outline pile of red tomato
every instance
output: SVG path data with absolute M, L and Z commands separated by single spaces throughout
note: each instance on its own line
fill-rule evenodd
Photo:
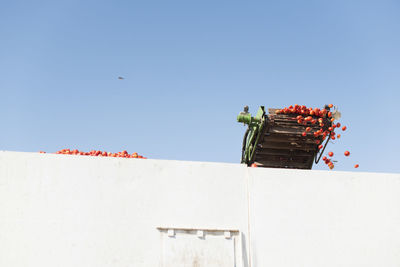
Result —
M 135 152 L 135 153 L 130 154 L 125 150 L 121 152 L 113 153 L 104 151 L 96 150 L 91 150 L 90 152 L 86 152 L 80 151 L 76 149 L 72 150 L 68 149 L 63 149 L 58 151 L 57 150 L 56 154 L 75 155 L 95 156 L 104 157 L 112 157 L 131 158 L 137 158 L 146 159 L 146 157 L 144 157 Z M 38 153 L 47 153 L 42 151 L 41 151 Z
M 335 130 L 340 129 L 344 131 L 348 128 L 341 125 L 338 121 L 336 124 L 334 123 L 335 119 L 332 112 L 327 109 L 323 109 L 307 107 L 304 105 L 301 106 L 296 104 L 296 105 L 283 108 L 284 109 L 276 110 L 276 114 L 290 114 L 299 115 L 295 118 L 297 121 L 297 123 L 309 127 L 306 127 L 304 132 L 302 132 L 302 136 L 305 137 L 312 131 L 311 125 L 315 130 L 315 126 L 319 127 L 321 128 L 311 133 L 315 138 L 315 143 L 319 144 L 318 149 L 321 150 L 325 145 L 320 144 L 322 139 L 322 143 L 328 136 L 332 140 L 338 139 L 341 137 L 341 133 L 336 135 Z M 333 170 L 334 166 L 332 159 L 334 153 L 329 151 L 328 156 L 324 156 L 322 159 L 329 168 Z M 350 155 L 350 151 L 345 151 L 344 153 L 345 157 Z M 329 109 L 333 107 L 333 104 L 328 104 Z M 358 169 L 359 165 L 357 164 L 353 167 Z

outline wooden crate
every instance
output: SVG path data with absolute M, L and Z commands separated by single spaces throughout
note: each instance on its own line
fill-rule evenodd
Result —
M 314 161 L 315 156 L 318 151 L 318 145 L 316 142 L 317 138 L 322 143 L 322 137 L 315 138 L 312 133 L 320 129 L 318 124 L 301 125 L 297 123 L 296 114 L 275 114 L 276 109 L 268 109 L 268 121 L 257 147 L 255 157 L 255 163 L 261 167 L 287 168 L 300 169 L 311 169 Z M 303 138 L 302 134 L 305 131 L 306 127 L 310 127 L 311 131 Z

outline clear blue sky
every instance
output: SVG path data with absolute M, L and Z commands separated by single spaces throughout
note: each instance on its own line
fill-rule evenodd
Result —
M 2 1 L 0 9 L 0 109 L 1 115 L 0 150 L 55 152 L 62 148 L 75 148 L 86 151 L 96 149 L 116 152 L 126 149 L 131 153 L 136 151 L 150 158 L 239 163 L 244 126 L 236 122 L 236 116 L 246 104 L 254 114 L 260 105 L 277 108 L 297 103 L 317 107 L 332 103 L 338 106 L 348 130 L 339 141 L 328 147 L 341 156 L 344 150 L 351 150 L 351 157 L 339 156 L 336 170 L 387 172 L 400 172 L 399 142 L 400 58 L 400 1 L 375 1 L 181 1 Z M 354 162 L 361 164 L 358 170 L 353 169 Z M 315 169 L 327 169 L 322 163 Z M 126 80 L 118 80 L 117 76 L 123 76 Z

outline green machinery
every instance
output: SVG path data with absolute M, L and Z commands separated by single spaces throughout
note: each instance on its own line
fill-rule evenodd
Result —
M 237 118 L 237 121 L 248 126 L 243 138 L 241 163 L 247 164 L 249 166 L 254 163 L 260 167 L 284 168 L 299 169 L 311 169 L 314 163 L 318 162 L 329 139 L 327 140 L 323 149 L 319 150 L 317 146 L 324 141 L 321 137 L 314 137 L 311 133 L 318 130 L 319 126 L 315 125 L 311 125 L 312 131 L 305 136 L 302 136 L 305 130 L 306 126 L 298 124 L 294 114 L 276 114 L 276 109 L 269 109 L 267 113 L 263 105 L 259 108 L 257 114 L 253 117 L 248 111 L 247 105 Z M 331 122 L 326 120 L 326 128 L 330 126 Z

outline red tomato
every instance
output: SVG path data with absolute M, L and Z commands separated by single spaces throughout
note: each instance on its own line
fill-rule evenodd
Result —
M 349 151 L 345 151 L 344 154 L 345 156 L 349 156 L 350 154 L 350 152 Z
M 329 104 L 328 107 L 331 108 L 333 107 L 333 104 Z
M 339 122 L 335 125 L 339 128 L 340 128 L 341 124 Z
M 342 136 L 339 134 L 338 133 L 337 138 L 340 138 Z
M 348 128 L 345 126 L 344 126 L 342 127 L 342 131 L 344 131 Z
M 331 158 L 334 154 L 333 152 L 329 152 L 328 154 Z
M 354 167 L 354 168 L 358 168 L 359 166 L 359 164 L 355 164 Z
M 303 132 L 302 135 L 304 137 L 308 134 L 305 132 Z
M 307 131 L 305 132 L 310 132 L 311 128 L 309 127 L 308 126 L 305 130 Z
M 250 167 L 259 167 L 254 163 L 250 165 L 252 166 Z
M 318 149 L 322 149 L 323 147 L 322 143 L 321 145 L 319 145 Z

